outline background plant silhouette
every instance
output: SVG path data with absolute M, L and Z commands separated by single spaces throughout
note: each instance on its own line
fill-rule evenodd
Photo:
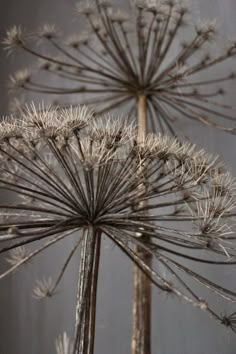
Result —
M 224 62 L 235 56 L 236 52 L 235 40 L 228 40 L 222 50 L 216 20 L 203 20 L 196 24 L 189 17 L 191 12 L 189 4 L 185 1 L 137 1 L 130 15 L 120 10 L 114 9 L 110 1 L 95 0 L 78 2 L 77 11 L 80 20 L 86 19 L 87 30 L 72 35 L 67 38 L 62 37 L 59 30 L 53 25 L 45 25 L 29 35 L 20 28 L 15 26 L 8 31 L 4 44 L 11 51 L 20 48 L 40 60 L 33 69 L 24 69 L 11 76 L 12 86 L 39 93 L 74 97 L 76 105 L 82 98 L 82 103 L 88 103 L 96 106 L 96 110 L 101 113 L 116 108 L 124 108 L 131 117 L 137 110 L 137 100 L 140 94 L 145 95 L 147 102 L 148 127 L 152 131 L 168 132 L 173 135 L 178 134 L 178 120 L 187 119 L 234 133 L 235 129 L 233 107 L 221 102 L 217 99 L 225 93 L 224 83 L 235 79 L 235 73 L 222 74 L 219 70 Z M 218 66 L 217 73 L 212 71 L 212 79 L 206 79 L 204 74 Z M 47 75 L 61 79 L 56 81 L 55 86 L 51 86 Z M 215 54 L 215 43 L 217 43 L 219 53 Z M 34 45 L 38 40 L 42 46 Z

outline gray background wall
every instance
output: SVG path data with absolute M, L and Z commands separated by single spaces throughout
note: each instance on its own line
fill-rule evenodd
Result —
M 44 301 L 37 301 L 33 299 L 31 290 L 36 278 L 50 275 L 57 274 L 58 259 L 63 259 L 68 252 L 72 241 L 66 241 L 33 261 L 27 266 L 0 283 L 0 354 L 54 354 L 54 339 L 65 330 L 73 335 L 73 325 L 72 321 L 75 289 L 76 285 L 76 270 L 78 266 L 78 254 L 74 259 L 70 268 L 67 272 L 59 292 L 55 298 Z M 181 303 L 176 299 L 165 297 L 154 289 L 153 334 L 153 354 L 236 354 L 236 336 L 212 320 L 208 315 Z M 96 347 L 96 354 L 124 354 L 130 351 L 132 287 L 132 268 L 130 264 L 111 243 L 106 242 L 103 247 L 98 304 L 98 313 Z M 72 21 L 74 0 L 0 0 L 0 39 L 4 36 L 5 30 L 13 24 L 20 24 L 30 30 L 36 28 L 43 23 L 56 23 L 66 32 L 79 25 Z M 236 165 L 235 156 L 236 140 L 233 136 L 189 124 L 186 128 L 191 139 L 212 152 L 218 153 L 231 168 L 232 172 L 236 175 Z M 221 25 L 221 31 L 228 36 L 236 35 L 236 0 L 194 0 L 193 6 L 195 17 L 204 17 L 218 18 Z M 9 98 L 7 94 L 7 79 L 10 73 L 20 66 L 26 66 L 30 62 L 30 58 L 20 55 L 9 57 L 0 48 L 0 115 L 7 113 Z M 208 273 L 215 279 L 230 285 L 236 290 L 236 269 L 209 268 Z M 212 300 L 218 311 L 224 313 L 227 309 L 220 300 Z M 229 85 L 229 101 L 235 99 L 235 86 Z M 7 265 L 2 256 L 0 262 L 0 270 L 3 271 Z M 116 1 L 120 4 L 126 1 Z

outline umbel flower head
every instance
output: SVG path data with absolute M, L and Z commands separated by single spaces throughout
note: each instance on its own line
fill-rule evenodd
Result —
M 7 271 L 0 275 L 0 280 L 48 248 L 68 237 L 75 239 L 75 243 L 59 272 L 58 279 L 38 280 L 34 292 L 35 297 L 40 298 L 54 294 L 70 261 L 78 248 L 82 246 L 85 252 L 81 260 L 81 268 L 94 269 L 94 262 L 99 262 L 96 251 L 96 243 L 101 243 L 101 234 L 109 239 L 134 263 L 139 267 L 162 292 L 171 294 L 207 312 L 221 323 L 235 330 L 234 315 L 223 317 L 215 313 L 191 284 L 195 282 L 213 293 L 231 302 L 236 302 L 236 293 L 212 281 L 194 270 L 195 263 L 214 264 L 216 273 L 219 266 L 236 265 L 234 239 L 231 229 L 235 206 L 235 183 L 229 173 L 209 155 L 189 144 L 181 144 L 173 138 L 152 134 L 148 135 L 143 142 L 137 142 L 135 126 L 127 124 L 127 120 L 108 118 L 97 118 L 93 121 L 93 113 L 85 107 L 71 107 L 66 109 L 30 106 L 22 110 L 21 119 L 12 117 L 7 118 L 0 124 L 0 155 L 1 159 L 0 180 L 0 190 L 9 192 L 10 202 L 0 204 L 1 217 L 0 230 L 0 253 L 10 252 L 7 259 L 11 266 Z M 78 285 L 75 345 L 81 345 L 81 331 L 85 331 L 84 321 L 88 295 L 94 286 L 93 273 L 87 272 L 86 285 Z M 135 251 L 135 246 L 139 246 L 156 259 L 151 268 Z M 36 246 L 27 253 L 27 246 L 31 244 Z M 187 267 L 186 258 L 189 262 Z
M 69 100 L 63 99 L 65 105 L 75 99 L 75 103 L 92 103 L 99 113 L 122 107 L 131 117 L 136 109 L 136 103 L 139 95 L 144 95 L 147 101 L 148 123 L 151 130 L 177 135 L 178 125 L 176 121 L 184 119 L 235 133 L 235 115 L 233 106 L 228 105 L 218 98 L 225 94 L 224 83 L 235 79 L 235 73 L 223 74 L 221 64 L 236 55 L 236 41 L 229 40 L 220 52 L 216 52 L 215 47 L 220 48 L 216 21 L 203 21 L 194 25 L 188 18 L 190 8 L 185 0 L 156 0 L 152 1 L 144 0 L 135 2 L 130 14 L 113 8 L 111 1 L 93 0 L 78 2 L 77 11 L 81 24 L 84 17 L 88 26 L 85 32 L 78 32 L 65 40 L 54 26 L 44 25 L 32 35 L 28 35 L 15 26 L 7 32 L 7 36 L 4 42 L 7 48 L 11 50 L 21 48 L 40 60 L 35 71 L 23 70 L 11 76 L 12 86 L 39 93 L 66 96 L 71 95 Z M 34 45 L 40 40 L 40 47 Z M 51 85 L 50 74 L 53 81 Z

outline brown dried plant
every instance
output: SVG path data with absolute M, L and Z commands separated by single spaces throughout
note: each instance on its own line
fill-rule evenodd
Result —
M 80 1 L 76 11 L 81 21 L 86 20 L 88 27 L 86 31 L 74 34 L 65 39 L 54 25 L 44 25 L 33 33 L 27 34 L 19 27 L 14 26 L 8 31 L 4 44 L 10 52 L 18 48 L 30 54 L 37 59 L 36 69 L 24 69 L 11 76 L 11 87 L 41 94 L 50 94 L 65 97 L 61 103 L 65 108 L 73 99 L 75 107 L 79 102 L 87 103 L 93 106 L 98 114 L 118 109 L 126 112 L 128 117 L 136 117 L 138 127 L 137 144 L 145 144 L 147 131 L 167 132 L 174 136 L 179 135 L 181 125 L 179 121 L 185 119 L 191 122 L 198 122 L 206 126 L 214 127 L 233 134 L 236 132 L 234 107 L 219 100 L 225 93 L 224 84 L 235 79 L 235 73 L 221 74 L 222 65 L 236 55 L 236 40 L 229 40 L 221 51 L 216 53 L 215 47 L 219 45 L 218 27 L 216 21 L 203 21 L 194 24 L 189 17 L 191 11 L 188 2 L 183 0 L 138 0 L 134 2 L 130 13 L 115 9 L 109 0 Z M 132 347 L 132 354 L 150 354 L 151 298 L 151 286 L 146 276 L 136 268 L 134 279 L 134 321 Z M 152 267 L 152 254 L 138 245 L 135 251 L 148 267 Z M 35 293 L 36 298 L 48 284 L 50 295 L 54 290 L 50 279 L 45 279 L 37 285 Z M 140 202 L 139 209 L 149 210 L 148 200 Z M 141 166 L 137 173 L 137 178 L 145 174 L 146 167 Z M 152 241 L 152 235 L 146 236 L 142 240 L 148 244 Z
M 21 27 L 13 27 L 8 31 L 4 44 L 8 50 L 21 49 L 39 60 L 34 69 L 24 69 L 11 76 L 12 87 L 43 94 L 55 94 L 59 96 L 70 96 L 69 103 L 74 99 L 75 105 L 79 102 L 92 104 L 99 113 L 108 112 L 115 108 L 121 108 L 131 115 L 136 111 L 138 96 L 145 95 L 147 102 L 147 112 L 148 124 L 151 131 L 167 132 L 177 136 L 179 126 L 176 121 L 185 119 L 221 129 L 235 134 L 235 115 L 234 108 L 218 99 L 225 94 L 224 83 L 235 79 L 235 73 L 222 74 L 222 65 L 236 54 L 236 40 L 228 40 L 221 52 L 217 21 L 207 20 L 195 24 L 189 17 L 191 12 L 188 2 L 181 0 L 144 0 L 136 1 L 130 13 L 115 9 L 109 0 L 80 1 L 77 7 L 80 23 L 85 19 L 89 29 L 64 38 L 54 25 L 44 25 L 32 34 L 24 33 Z M 36 44 L 40 41 L 40 47 Z
M 78 285 L 75 320 L 75 332 L 72 349 L 67 335 L 61 336 L 57 343 L 57 353 L 92 354 L 94 349 L 97 284 L 102 236 L 111 240 L 148 278 L 161 292 L 168 293 L 206 312 L 221 323 L 235 331 L 235 314 L 221 316 L 216 313 L 201 295 L 201 287 L 230 302 L 236 302 L 236 292 L 217 284 L 195 270 L 195 262 L 218 267 L 236 265 L 235 244 L 232 227 L 235 210 L 235 182 L 222 165 L 202 150 L 198 151 L 192 144 L 180 144 L 176 139 L 150 133 L 141 143 L 137 138 L 137 129 L 123 120 L 110 117 L 93 119 L 93 113 L 84 107 L 57 108 L 28 106 L 21 112 L 21 116 L 5 118 L 0 127 L 0 189 L 9 193 L 13 202 L 1 203 L 0 253 L 6 253 L 11 267 L 0 276 L 0 280 L 51 246 L 68 237 L 75 240 L 74 246 L 61 266 L 57 279 L 38 280 L 33 294 L 38 298 L 50 297 L 55 293 L 73 255 L 80 248 L 81 255 L 78 273 Z M 137 246 L 156 260 L 149 266 L 136 251 Z M 194 282 L 200 285 L 199 290 L 195 291 Z M 27 245 L 31 245 L 31 250 L 27 252 Z M 39 239 L 43 243 L 38 246 Z

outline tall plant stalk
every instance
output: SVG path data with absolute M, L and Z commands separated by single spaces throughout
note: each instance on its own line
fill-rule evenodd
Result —
M 134 271 L 134 288 L 133 311 L 133 324 L 132 347 L 132 354 L 151 354 L 151 304 L 152 298 L 151 287 L 151 283 L 149 279 L 139 267 L 135 266 Z M 146 95 L 139 95 L 137 103 L 138 123 L 138 130 L 137 137 L 139 145 L 144 143 L 147 131 L 147 124 Z M 152 255 L 144 250 L 143 247 L 135 246 L 135 252 L 150 269 L 152 265 Z M 150 242 L 150 236 L 141 236 L 144 241 Z M 145 207 L 146 202 L 144 201 L 139 204 L 141 208 Z M 144 173 L 140 167 L 140 174 Z
M 96 319 L 97 286 L 99 267 L 100 249 L 101 241 L 100 232 L 97 232 L 93 227 L 89 226 L 85 233 L 82 244 L 80 255 L 80 262 L 79 275 L 77 301 L 75 335 L 73 354 L 93 354 L 94 352 L 95 329 Z

